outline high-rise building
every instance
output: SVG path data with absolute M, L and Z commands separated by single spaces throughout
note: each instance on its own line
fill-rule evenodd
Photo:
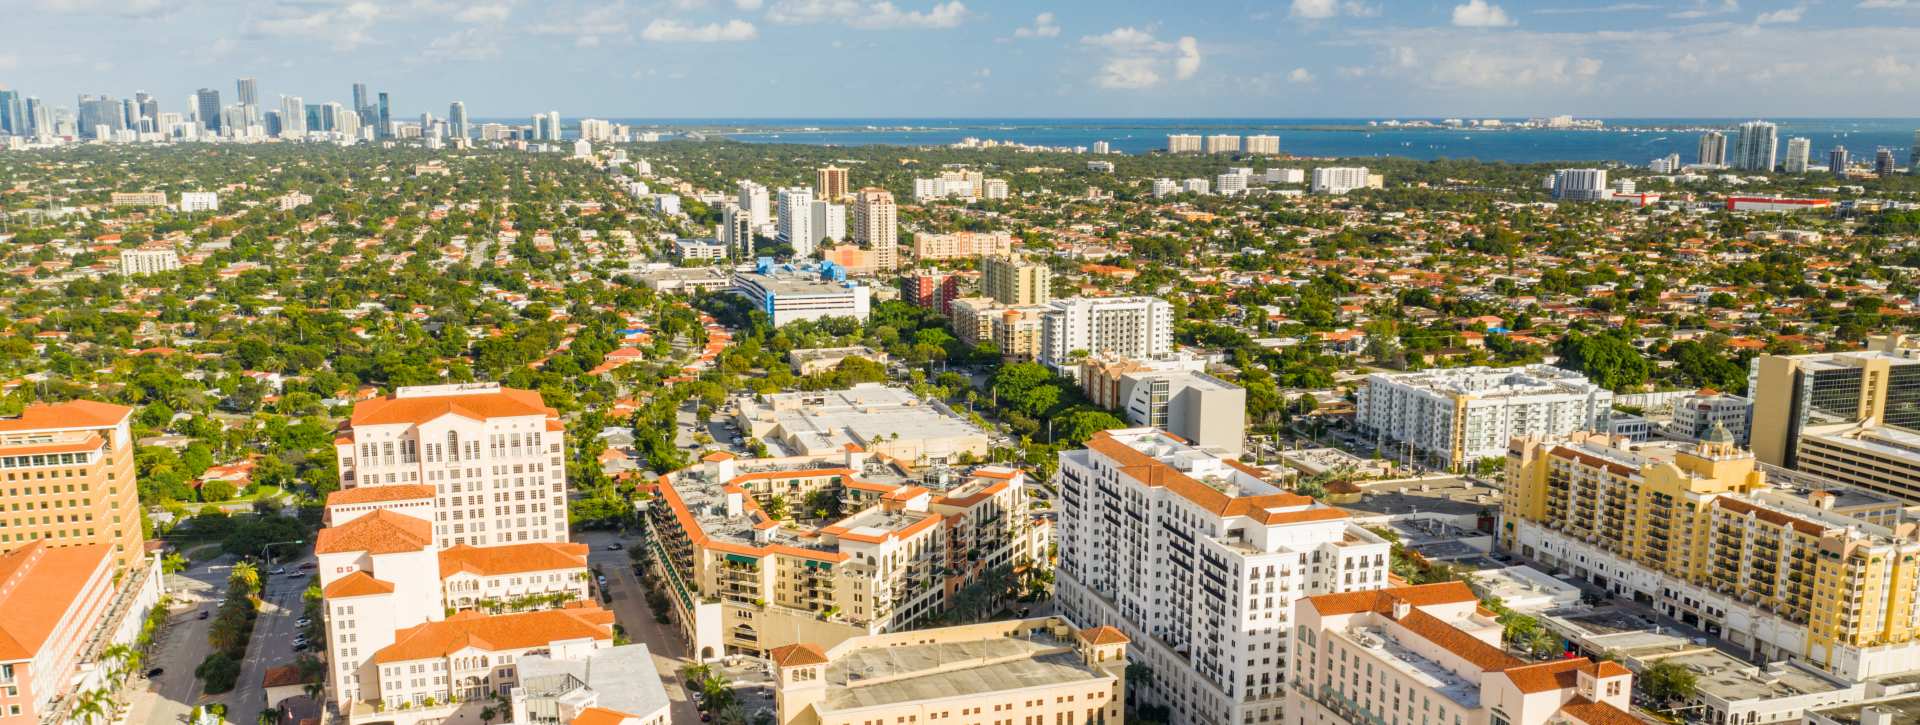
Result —
M 1343 194 L 1354 189 L 1367 188 L 1372 185 L 1373 176 L 1367 167 L 1318 167 L 1313 170 L 1310 188 L 1313 193 L 1336 194 Z
M 82 95 L 78 102 L 77 115 L 78 135 L 86 138 L 103 139 L 111 139 L 113 132 L 124 129 L 124 106 L 116 99 L 104 96 Z
M 1553 179 L 1553 196 L 1558 199 L 1573 201 L 1603 201 L 1609 198 L 1609 192 L 1607 186 L 1607 171 L 1603 169 L 1562 169 L 1555 172 Z
M 1511 368 L 1468 367 L 1408 373 L 1373 373 L 1357 393 L 1354 422 L 1363 435 L 1372 437 L 1378 449 L 1392 457 L 1421 458 L 1453 470 L 1465 469 L 1484 459 L 1504 456 L 1511 438 L 1526 435 L 1546 436 L 1563 435 L 1580 430 L 1607 430 L 1614 393 L 1576 372 L 1543 364 Z
M 727 202 L 722 211 L 722 220 L 719 240 L 727 246 L 736 259 L 747 260 L 753 259 L 754 251 L 753 235 L 754 231 L 750 213 L 737 204 Z
M 159 124 L 160 111 L 157 99 L 149 93 L 142 91 L 136 93 L 136 100 L 139 106 L 140 118 L 144 123 L 141 130 L 146 131 L 160 131 Z
M 257 80 L 252 77 L 245 77 L 236 80 L 237 103 L 247 106 L 258 106 Z
M 0 89 L 0 133 L 23 136 L 27 134 L 30 125 L 26 118 L 24 104 L 18 91 L 4 89 Z
M 1106 155 L 1111 153 L 1111 147 L 1108 141 L 1102 140 L 1093 142 L 1091 149 L 1092 153 L 1098 155 Z
M 1847 149 L 1842 146 L 1837 146 L 1828 153 L 1828 170 L 1834 177 L 1843 179 L 1848 176 L 1849 156 Z
M 1875 174 L 1883 178 L 1894 175 L 1897 171 L 1895 157 L 1893 152 L 1890 148 L 1880 147 L 1876 152 L 1874 167 Z
M 302 98 L 295 96 L 282 96 L 280 114 L 281 136 L 289 138 L 303 138 L 308 130 L 306 122 L 307 118 L 306 107 Z
M 1868 350 L 1789 356 L 1763 355 L 1751 361 L 1748 387 L 1754 401 L 1749 439 L 1755 456 L 1765 464 L 1794 469 L 1801 430 L 1811 425 L 1874 422 L 1920 430 L 1920 349 L 1908 347 L 1903 336 L 1870 337 Z
M 1155 357 L 1165 355 L 1172 350 L 1173 313 L 1171 303 L 1156 297 L 1103 297 L 1053 300 L 1042 314 L 1042 348 L 1038 360 L 1065 373 L 1076 370 L 1081 357 L 1108 353 L 1131 357 Z
M 1725 166 L 1727 162 L 1727 140 L 1725 134 L 1719 131 L 1706 131 L 1699 138 L 1697 155 L 1698 163 L 1705 166 Z
M 6 463 L 7 486 L 0 489 L 0 508 L 7 533 L 0 536 L 0 554 L 39 543 L 56 548 L 97 545 L 110 550 L 116 569 L 138 568 L 145 554 L 133 456 L 135 448 L 131 430 L 132 408 L 93 401 L 77 400 L 63 403 L 29 405 L 16 417 L 0 418 L 0 460 Z
M 812 191 L 803 187 L 782 187 L 777 192 L 777 239 L 791 248 L 795 258 L 811 257 L 818 241 L 812 226 Z
M 380 139 L 391 138 L 394 132 L 390 114 L 390 101 L 388 92 L 379 92 L 378 94 L 375 137 Z
M 1806 173 L 1809 169 L 1811 140 L 1804 137 L 1790 138 L 1787 144 L 1787 150 L 1784 164 L 1786 173 L 1800 174 Z
M 1914 131 L 1914 139 L 1910 150 L 1909 163 L 1909 175 L 1920 175 L 1920 130 Z
M 120 124 L 122 128 L 138 131 L 141 127 L 139 105 L 135 98 L 122 99 Z
M 750 180 L 741 180 L 738 185 L 738 205 L 749 214 L 750 223 L 756 230 L 771 223 L 772 213 L 769 191 L 766 187 Z
M 1718 427 L 1698 443 L 1638 442 L 1595 434 L 1575 434 L 1562 439 L 1515 439 L 1508 454 L 1499 539 L 1503 548 L 1550 566 L 1567 567 L 1616 596 L 1646 603 L 1659 613 L 1699 627 L 1745 649 L 1753 660 L 1767 662 L 1790 658 L 1853 681 L 1912 671 L 1920 651 L 1915 620 L 1920 533 L 1911 523 L 1880 524 L 1837 509 L 1835 491 L 1771 487 L 1753 455 L 1737 447 L 1730 432 Z
M 1769 172 L 1774 171 L 1777 149 L 1777 125 L 1762 121 L 1752 121 L 1739 125 L 1732 164 L 1737 169 L 1752 171 Z
M 549 140 L 562 140 L 565 138 L 560 116 L 557 111 L 549 111 L 546 115 L 546 119 L 547 127 L 550 133 Z
M 1046 305 L 1052 301 L 1051 285 L 1052 269 L 1042 262 L 1031 261 L 1009 255 L 987 256 L 982 263 L 981 293 L 1003 304 L 1013 306 Z
M 469 137 L 470 133 L 466 107 L 463 102 L 455 101 L 450 104 L 448 120 L 450 133 L 453 137 L 464 139 Z
M 1280 151 L 1280 144 L 1278 135 L 1248 135 L 1245 140 L 1246 153 L 1254 155 L 1278 155 Z
M 1061 502 L 1055 536 L 1059 553 L 1055 600 L 1063 614 L 1083 626 L 1112 625 L 1130 638 L 1129 661 L 1152 669 L 1134 699 L 1168 708 L 1173 723 L 1296 722 L 1281 713 L 1289 688 L 1282 675 L 1291 654 L 1314 646 L 1296 639 L 1291 625 L 1298 597 L 1386 588 L 1391 544 L 1355 522 L 1346 512 L 1276 487 L 1264 473 L 1196 447 L 1155 428 L 1136 428 L 1095 433 L 1081 449 L 1061 452 L 1056 480 Z
M 1196 134 L 1168 134 L 1167 139 L 1167 152 L 1172 153 L 1199 153 L 1202 149 L 1202 137 Z
M 816 180 L 814 189 L 817 199 L 833 202 L 837 202 L 847 197 L 849 192 L 848 181 L 848 169 L 829 165 L 816 170 Z
M 813 232 L 817 239 L 838 242 L 846 240 L 848 233 L 847 205 L 816 199 L 812 202 L 811 209 Z
M 913 237 L 913 255 L 916 260 L 945 260 L 1008 255 L 1012 253 L 1013 235 L 1005 230 L 986 232 L 918 233 Z
M 1237 153 L 1240 149 L 1240 136 L 1232 134 L 1215 134 L 1205 137 L 1205 153 L 1213 154 Z
M 875 253 L 874 266 L 881 271 L 890 271 L 897 267 L 898 251 L 898 216 L 894 198 L 890 192 L 876 187 L 868 187 L 860 190 L 855 198 L 853 213 L 853 237 L 856 242 Z

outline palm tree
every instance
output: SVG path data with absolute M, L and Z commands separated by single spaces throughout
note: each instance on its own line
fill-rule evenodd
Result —
M 234 565 L 228 579 L 230 590 L 237 589 L 250 593 L 257 591 L 261 580 L 258 568 L 250 562 L 242 561 Z
M 94 689 L 77 693 L 70 715 L 76 721 L 85 725 L 90 725 L 97 721 L 106 721 L 108 717 L 108 705 L 105 689 Z
M 265 708 L 257 715 L 257 721 L 258 725 L 278 725 L 284 715 L 282 711 L 276 708 Z

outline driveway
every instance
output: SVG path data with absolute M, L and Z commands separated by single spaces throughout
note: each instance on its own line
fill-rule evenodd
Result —
M 617 622 L 633 643 L 646 644 L 671 702 L 669 721 L 675 723 L 699 723 L 699 714 L 681 683 L 679 668 L 692 663 L 677 626 L 671 624 L 663 625 L 656 622 L 645 602 L 644 591 L 632 570 L 632 562 L 626 550 L 608 551 L 604 546 L 618 539 L 629 548 L 638 544 L 637 539 L 625 539 L 611 532 L 578 532 L 573 540 L 591 546 L 590 564 L 597 565 L 608 579 L 606 590 L 610 595 Z

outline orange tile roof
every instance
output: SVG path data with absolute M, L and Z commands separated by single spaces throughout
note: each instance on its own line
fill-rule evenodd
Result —
M 430 522 L 384 509 L 380 509 L 354 519 L 342 525 L 321 529 L 317 536 L 315 550 L 317 554 L 324 554 L 363 551 L 373 554 L 387 554 L 420 550 L 431 546 L 433 541 Z
M 294 665 L 285 665 L 270 668 L 263 674 L 262 688 L 269 688 L 305 684 L 309 682 L 318 682 L 318 678 L 310 680 L 303 678 L 299 667 Z
M 328 585 L 322 592 L 322 596 L 327 599 L 356 597 L 392 593 L 396 590 L 392 583 L 378 580 L 363 571 L 354 571 Z
M 1102 431 L 1088 440 L 1086 446 L 1115 461 L 1125 474 L 1150 487 L 1164 487 L 1215 514 L 1228 517 L 1243 516 L 1262 524 L 1279 525 L 1349 518 L 1345 511 L 1329 507 L 1303 508 L 1314 505 L 1313 499 L 1299 494 L 1284 493 L 1256 496 L 1231 496 L 1188 476 L 1177 469 L 1112 437 L 1109 432 Z M 1291 511 L 1270 511 L 1275 508 L 1300 509 Z
M 1126 635 L 1115 627 L 1105 625 L 1081 630 L 1076 634 L 1079 638 L 1093 645 L 1124 644 L 1132 641 Z
M 29 405 L 16 417 L 0 419 L 0 432 L 14 432 L 53 429 L 80 428 L 103 428 L 115 426 L 129 417 L 132 411 L 130 407 L 88 400 L 75 400 L 54 404 Z
M 584 606 L 489 616 L 470 611 L 458 613 L 442 621 L 425 623 L 395 632 L 395 642 L 373 654 L 372 661 L 378 664 L 443 657 L 463 649 L 472 648 L 493 652 L 502 652 L 540 647 L 555 641 L 577 639 L 612 640 L 613 613 L 589 603 Z
M 351 426 L 377 425 L 406 423 L 418 425 L 448 415 L 457 415 L 477 420 L 499 417 L 524 416 L 555 416 L 558 412 L 546 406 L 537 391 L 502 387 L 499 392 L 407 398 L 386 397 L 365 401 L 355 406 L 350 421 Z
M 484 576 L 566 569 L 584 569 L 587 565 L 589 546 L 579 543 L 553 543 L 539 542 L 487 547 L 459 545 L 441 551 L 439 557 L 441 579 L 463 572 Z
M 1559 714 L 1569 717 L 1584 725 L 1644 725 L 1643 721 L 1624 711 L 1610 704 L 1590 701 L 1584 698 L 1576 698 L 1560 708 Z
M 0 660 L 33 659 L 45 645 L 60 621 L 77 602 L 96 573 L 104 574 L 113 551 L 110 545 L 99 544 L 65 547 L 50 547 L 38 540 L 0 556 Z
M 816 645 L 809 643 L 800 643 L 773 648 L 769 653 L 769 657 L 774 664 L 781 667 L 826 664 L 829 660 L 821 649 Z
M 568 725 L 619 725 L 632 716 L 605 708 L 594 707 L 583 709 Z
M 327 495 L 326 505 L 361 504 L 416 499 L 431 499 L 436 492 L 432 484 L 397 484 L 393 485 L 365 486 L 335 491 Z
M 1313 596 L 1306 599 L 1321 616 L 1351 614 L 1366 611 L 1389 612 L 1392 599 L 1397 598 L 1417 607 L 1478 600 L 1465 582 L 1450 581 L 1423 585 Z
M 1530 694 L 1574 688 L 1577 684 L 1578 672 L 1594 665 L 1591 661 L 1584 658 L 1571 658 L 1508 668 L 1504 673 L 1514 684 L 1519 691 Z
M 1414 608 L 1396 621 L 1409 631 L 1451 652 L 1486 672 L 1503 671 L 1526 663 L 1418 608 Z

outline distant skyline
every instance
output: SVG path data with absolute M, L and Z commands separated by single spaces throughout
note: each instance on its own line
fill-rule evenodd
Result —
M 1292 118 L 1576 115 L 1586 117 L 1913 117 L 1920 109 L 1920 0 L 1437 0 L 1283 0 L 1168 4 L 1137 1 L 1029 3 L 993 0 L 307 0 L 0 0 L 10 30 L 0 52 L 0 85 L 66 107 L 82 92 L 128 98 L 141 89 L 157 96 L 164 111 L 183 112 L 193 90 L 212 87 L 234 103 L 236 78 L 256 77 L 263 106 L 284 95 L 349 104 L 353 82 L 392 94 L 395 118 L 446 114 L 449 101 L 464 100 L 472 118 L 518 118 L 553 109 L 567 117 L 674 118 Z

